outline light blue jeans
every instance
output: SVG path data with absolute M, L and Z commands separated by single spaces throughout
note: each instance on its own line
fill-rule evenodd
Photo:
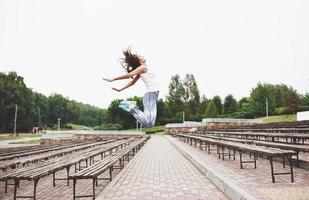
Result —
M 159 93 L 159 91 L 155 91 L 153 92 L 148 92 L 144 95 L 143 102 L 144 108 L 144 112 L 143 112 L 137 108 L 133 108 L 130 112 L 142 125 L 144 127 L 153 127 L 155 123 L 156 119 L 157 111 L 157 101 Z

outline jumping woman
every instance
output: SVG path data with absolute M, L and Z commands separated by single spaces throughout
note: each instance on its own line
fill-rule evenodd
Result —
M 116 91 L 119 92 L 133 85 L 141 78 L 143 81 L 147 89 L 147 91 L 144 96 L 143 101 L 144 108 L 144 112 L 138 109 L 135 101 L 122 101 L 119 106 L 122 109 L 126 111 L 131 113 L 144 127 L 153 127 L 155 123 L 157 112 L 157 105 L 156 105 L 159 93 L 158 84 L 156 80 L 156 76 L 151 72 L 146 64 L 146 59 L 142 56 L 132 53 L 129 48 L 123 51 L 124 56 L 121 60 L 121 65 L 126 69 L 127 73 L 118 76 L 114 78 L 103 78 L 103 80 L 110 82 L 123 79 L 127 79 L 132 78 L 129 82 L 120 89 L 111 88 Z

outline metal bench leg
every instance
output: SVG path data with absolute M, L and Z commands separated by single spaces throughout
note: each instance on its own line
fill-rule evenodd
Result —
M 240 157 L 240 168 L 243 169 L 242 160 L 242 151 L 239 151 Z
M 6 178 L 5 183 L 5 193 L 7 193 L 8 181 Z
M 76 190 L 75 192 L 77 179 L 73 179 L 73 200 L 77 199 L 76 198 L 75 195 L 76 197 Z
M 122 159 L 124 158 L 120 158 L 119 161 L 120 169 L 122 169 Z
M 270 164 L 271 168 L 272 182 L 275 183 L 275 179 L 274 175 L 273 164 L 272 157 L 269 157 Z
M 17 193 L 17 189 L 18 181 L 17 179 L 14 179 L 14 200 L 16 200 Z
M 110 181 L 112 181 L 112 168 L 111 166 L 109 170 L 110 174 Z
M 96 182 L 94 178 L 93 180 L 93 200 L 95 199 L 95 182 Z
M 283 168 L 285 168 L 285 156 L 282 157 L 283 161 Z
M 255 153 L 253 153 L 254 155 L 254 163 L 255 169 L 257 168 L 256 165 L 257 167 L 256 162 L 256 157 L 257 157 Z
M 225 159 L 225 155 L 224 151 L 225 151 L 224 147 L 222 147 L 222 158 L 223 162 Z
M 208 154 L 210 154 L 210 146 L 212 145 L 208 144 Z M 207 145 L 207 144 L 206 143 L 206 145 Z
M 292 156 L 288 156 L 288 158 L 290 166 L 291 180 L 292 184 L 294 181 L 293 169 L 292 162 Z
M 53 186 L 56 186 L 55 179 L 55 172 L 53 172 Z
M 297 158 L 297 167 L 299 167 L 299 151 L 297 151 L 296 160 Z
M 67 186 L 69 186 L 69 177 L 70 167 L 69 165 L 66 169 L 67 173 Z
M 236 151 L 237 150 L 233 149 L 233 160 L 235 160 L 235 157 Z
M 36 193 L 37 185 L 39 181 L 39 179 L 35 179 L 34 182 L 34 190 L 33 199 L 35 200 L 36 198 Z

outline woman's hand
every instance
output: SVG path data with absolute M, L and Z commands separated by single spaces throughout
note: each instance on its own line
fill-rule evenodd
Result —
M 113 87 L 112 89 L 118 92 L 122 91 L 121 90 Z
M 103 80 L 110 82 L 113 82 L 114 80 L 115 79 L 108 78 L 104 78 L 103 76 Z

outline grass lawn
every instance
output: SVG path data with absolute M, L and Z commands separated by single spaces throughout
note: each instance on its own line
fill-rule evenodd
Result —
M 6 133 L 4 134 L 0 134 L 0 140 L 11 140 L 23 138 L 34 138 L 41 137 L 41 135 L 34 134 L 28 133 L 20 133 L 19 136 L 18 136 L 14 138 L 11 134 Z
M 65 125 L 72 128 L 72 130 L 91 130 L 94 128 L 86 126 L 77 124 L 68 123 L 68 124 Z
M 165 126 L 154 126 L 156 127 L 148 128 L 142 128 L 142 129 L 141 131 L 146 133 L 147 134 L 161 133 L 164 132 L 165 128 Z M 137 130 L 135 129 L 129 129 L 132 131 Z
M 268 123 L 283 122 L 289 122 L 296 121 L 296 114 L 292 114 L 288 115 L 284 115 L 272 116 L 260 118 L 257 119 L 261 120 L 264 123 Z
M 17 142 L 13 142 L 9 144 L 40 144 L 40 140 L 29 140 L 31 141 Z

